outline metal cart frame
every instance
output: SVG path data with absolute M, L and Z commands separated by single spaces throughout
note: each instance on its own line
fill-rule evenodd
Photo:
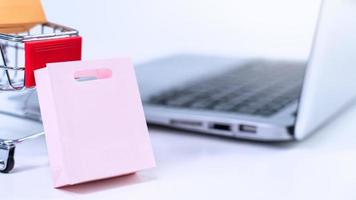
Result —
M 19 66 L 18 62 L 20 58 L 19 51 L 24 51 L 24 42 L 28 41 L 43 40 L 47 40 L 64 37 L 78 36 L 79 32 L 75 29 L 49 22 L 48 23 L 38 24 L 27 32 L 18 34 L 4 34 L 0 33 L 0 48 L 1 58 L 0 62 L 2 61 L 3 65 L 0 65 L 0 95 L 5 92 L 20 92 L 29 91 L 34 88 L 29 88 L 25 87 L 24 76 L 25 78 L 25 66 Z M 44 135 L 44 131 L 39 133 L 31 134 L 23 138 L 9 139 L 0 139 L 0 173 L 8 173 L 15 167 L 15 160 L 14 158 L 16 145 L 25 141 L 39 137 Z M 10 49 L 14 50 L 12 57 L 7 53 Z M 9 65 L 9 61 L 13 61 L 13 66 Z

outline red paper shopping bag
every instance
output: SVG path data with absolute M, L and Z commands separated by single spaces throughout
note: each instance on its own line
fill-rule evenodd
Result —
M 25 42 L 25 87 L 31 87 L 35 86 L 34 70 L 42 68 L 46 66 L 46 64 L 60 62 L 81 60 L 81 55 L 82 39 L 79 35 L 74 37 L 71 37 L 52 39 L 33 41 L 29 41 Z

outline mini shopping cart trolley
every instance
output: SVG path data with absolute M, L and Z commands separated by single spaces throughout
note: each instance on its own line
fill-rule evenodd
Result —
M 9 111 L 4 112 L 8 114 L 28 118 L 34 118 L 33 112 L 32 115 L 25 112 L 26 108 L 31 105 L 27 104 L 36 92 L 33 71 L 43 67 L 48 63 L 53 62 L 59 62 L 81 60 L 81 38 L 77 30 L 53 23 L 48 22 L 36 25 L 22 33 L 10 34 L 0 33 L 0 96 L 5 95 L 14 96 L 14 98 L 8 98 L 9 102 L 19 100 L 19 109 L 23 111 L 23 115 L 14 114 Z M 4 173 L 8 173 L 14 168 L 15 162 L 14 156 L 16 145 L 25 141 L 44 135 L 43 131 L 38 133 L 30 134 L 22 138 L 10 139 L 0 139 L 0 172 Z M 35 118 L 40 121 L 39 109 Z M 39 108 L 38 101 L 35 101 L 36 106 Z M 4 113 L 2 109 L 0 104 L 0 112 Z M 2 137 L 0 131 L 0 138 Z M 17 96 L 17 94 L 22 94 Z

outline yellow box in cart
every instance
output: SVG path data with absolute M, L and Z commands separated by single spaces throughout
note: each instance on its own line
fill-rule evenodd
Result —
M 0 33 L 11 33 L 24 32 L 26 31 L 36 24 L 43 23 L 47 22 L 45 14 L 40 0 L 0 0 Z

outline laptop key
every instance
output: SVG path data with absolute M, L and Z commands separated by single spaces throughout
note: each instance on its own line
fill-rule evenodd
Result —
M 231 70 L 214 77 L 188 83 L 186 86 L 177 88 L 173 90 L 164 92 L 153 97 L 148 102 L 156 105 L 162 105 L 170 107 L 176 107 L 227 112 L 265 116 L 270 116 L 277 113 L 291 103 L 298 100 L 300 94 L 303 77 L 304 68 L 300 66 L 294 65 L 289 66 L 288 63 L 282 62 L 271 63 L 261 62 L 253 62 L 245 64 L 247 66 Z

